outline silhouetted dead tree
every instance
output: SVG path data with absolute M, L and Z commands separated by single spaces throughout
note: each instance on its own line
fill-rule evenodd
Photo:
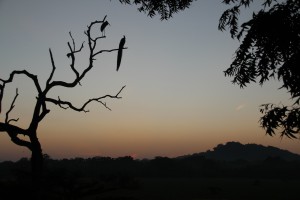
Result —
M 67 56 L 71 61 L 70 66 L 75 75 L 74 81 L 69 82 L 52 80 L 56 69 L 56 67 L 51 49 L 49 49 L 50 57 L 52 66 L 52 70 L 46 82 L 45 88 L 42 88 L 37 76 L 25 70 L 18 70 L 12 71 L 8 79 L 0 79 L 0 114 L 1 112 L 2 101 L 5 91 L 6 85 L 14 81 L 15 75 L 23 75 L 32 80 L 38 93 L 36 100 L 32 118 L 28 127 L 24 129 L 12 124 L 13 122 L 17 122 L 19 120 L 8 117 L 14 108 L 18 95 L 18 88 L 9 109 L 6 113 L 5 118 L 0 124 L 0 132 L 6 132 L 14 144 L 26 147 L 31 151 L 31 159 L 32 173 L 34 180 L 40 177 L 43 167 L 43 152 L 38 138 L 37 131 L 39 123 L 41 122 L 50 111 L 47 107 L 48 103 L 52 103 L 64 109 L 71 109 L 78 112 L 89 112 L 86 108 L 89 103 L 96 102 L 102 104 L 105 108 L 110 109 L 104 101 L 106 98 L 117 99 L 121 99 L 120 94 L 125 86 L 124 86 L 114 95 L 106 95 L 88 99 L 83 105 L 79 106 L 74 105 L 71 101 L 63 100 L 59 98 L 53 98 L 48 96 L 48 93 L 52 90 L 59 87 L 72 88 L 78 85 L 90 70 L 94 67 L 93 63 L 97 55 L 103 53 L 108 52 L 119 51 L 119 48 L 96 51 L 97 42 L 101 39 L 105 39 L 107 36 L 101 36 L 93 38 L 91 35 L 91 31 L 93 27 L 104 23 L 106 19 L 106 15 L 103 20 L 91 22 L 86 31 L 84 32 L 87 37 L 88 42 L 89 58 L 88 66 L 81 72 L 78 71 L 75 66 L 76 56 L 84 47 L 84 41 L 79 48 L 76 48 L 75 41 L 72 36 L 71 32 L 69 32 L 72 43 L 68 42 L 69 52 Z M 26 140 L 19 137 L 21 135 L 26 136 Z M 127 49 L 124 45 L 121 49 Z

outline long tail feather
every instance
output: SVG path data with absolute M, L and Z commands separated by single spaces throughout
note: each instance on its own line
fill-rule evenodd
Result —
M 122 53 L 126 40 L 125 36 L 122 36 L 124 37 L 120 40 L 118 52 L 117 63 L 117 71 L 118 71 L 120 66 L 122 57 Z
M 122 58 L 122 54 L 123 50 L 122 48 L 118 50 L 117 63 L 117 69 L 116 69 L 118 72 L 121 62 Z

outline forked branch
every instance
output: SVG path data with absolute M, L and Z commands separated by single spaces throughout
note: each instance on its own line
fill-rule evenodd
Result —
M 109 52 L 126 49 L 123 44 L 120 48 L 114 48 L 110 50 L 94 50 L 96 49 L 100 39 L 106 38 L 103 32 L 108 23 L 105 15 L 103 21 L 92 21 L 85 32 L 87 36 L 88 42 L 88 63 L 82 70 L 76 69 L 76 56 L 84 49 L 84 42 L 80 45 L 76 46 L 75 41 L 70 31 L 71 41 L 67 43 L 69 48 L 67 56 L 71 61 L 70 66 L 72 71 L 75 75 L 75 78 L 69 82 L 62 80 L 57 81 L 53 80 L 54 74 L 56 71 L 56 67 L 53 55 L 50 48 L 49 51 L 52 68 L 49 75 L 45 80 L 45 87 L 41 88 L 37 75 L 32 74 L 25 70 L 15 70 L 11 72 L 8 79 L 0 79 L 0 114 L 1 112 L 1 106 L 4 94 L 6 84 L 13 82 L 15 75 L 24 75 L 33 81 L 37 91 L 37 95 L 31 121 L 28 127 L 24 129 L 14 125 L 10 122 L 15 122 L 19 120 L 11 117 L 12 113 L 15 108 L 15 103 L 19 95 L 17 88 L 16 93 L 2 122 L 0 122 L 0 132 L 6 132 L 15 145 L 27 147 L 32 153 L 31 161 L 34 180 L 39 180 L 42 171 L 43 163 L 43 155 L 41 145 L 38 138 L 37 131 L 39 124 L 50 111 L 47 107 L 49 102 L 59 106 L 64 109 L 71 109 L 80 112 L 89 112 L 86 107 L 93 102 L 97 102 L 103 105 L 107 109 L 111 110 L 106 104 L 105 99 L 118 99 L 123 98 L 119 95 L 125 87 L 124 85 L 115 95 L 105 95 L 100 97 L 88 99 L 81 107 L 75 106 L 71 101 L 61 100 L 59 97 L 56 99 L 48 97 L 49 91 L 57 86 L 67 88 L 72 88 L 78 85 L 85 76 L 94 66 L 95 56 L 103 52 Z M 91 29 L 94 25 L 102 24 L 99 33 L 100 35 L 102 31 L 102 36 L 98 35 L 91 37 Z M 26 139 L 22 138 L 21 135 L 25 135 Z
M 56 68 L 53 57 L 51 49 L 49 47 L 50 59 L 51 57 L 52 70 L 48 79 L 46 83 L 46 85 L 49 85 L 51 80 L 53 77 L 54 73 L 56 69 Z
M 10 137 L 12 142 L 17 145 L 22 146 L 24 146 L 31 150 L 32 149 L 32 145 L 31 142 L 29 142 L 25 140 L 19 138 L 17 133 L 9 131 L 7 131 L 7 132 Z
M 101 53 L 108 52 L 118 51 L 119 49 L 120 48 L 116 49 L 106 50 L 101 50 L 97 52 L 94 54 L 93 53 L 93 57 L 94 57 L 99 54 Z M 121 48 L 123 49 L 127 49 L 127 47 L 123 47 L 125 48 Z
M 99 97 L 90 99 L 85 102 L 81 107 L 77 107 L 73 105 L 70 101 L 62 101 L 59 96 L 58 99 L 48 98 L 44 99 L 48 102 L 50 102 L 54 104 L 59 106 L 64 109 L 68 109 L 69 108 L 75 111 L 82 112 L 88 112 L 90 111 L 85 109 L 87 105 L 94 101 L 101 103 L 103 106 L 109 110 L 111 110 L 106 104 L 106 103 L 102 101 L 103 99 L 107 98 L 118 99 L 123 98 L 119 96 L 119 95 L 125 87 L 126 86 L 123 86 L 116 95 L 106 95 Z
M 23 74 L 30 78 L 34 83 L 39 94 L 42 93 L 42 90 L 39 83 L 36 75 L 32 74 L 25 70 L 17 70 L 13 71 L 10 75 L 9 79 L 6 80 L 0 79 L 4 84 L 12 82 L 15 75 L 18 74 Z M 2 85 L 2 93 L 3 95 L 4 86 L 6 85 Z
M 28 78 L 32 79 L 39 94 L 43 93 L 42 92 L 42 90 L 38 81 L 38 79 L 36 75 L 32 74 L 25 70 L 16 70 L 12 72 L 7 80 L 1 79 L 0 80 L 4 84 L 0 85 L 0 114 L 2 109 L 2 101 L 4 93 L 5 85 L 13 81 L 15 75 L 22 74 L 26 75 Z
M 97 41 L 100 39 L 106 38 L 105 36 L 101 36 L 93 38 L 92 39 L 91 33 L 91 29 L 92 29 L 94 25 L 104 23 L 106 18 L 106 15 L 102 21 L 97 20 L 93 22 L 92 22 L 87 26 L 87 30 L 84 32 L 87 36 L 88 38 L 89 58 L 89 62 L 87 67 L 80 73 L 76 70 L 75 66 L 76 56 L 75 54 L 81 51 L 84 47 L 84 41 L 81 46 L 77 51 L 76 48 L 76 44 L 71 32 L 69 33 L 72 41 L 72 46 L 70 42 L 68 42 L 68 46 L 70 51 L 67 55 L 67 57 L 71 58 L 71 62 L 70 66 L 73 72 L 75 73 L 76 77 L 72 82 L 58 81 L 54 81 L 50 83 L 49 84 L 45 92 L 46 93 L 52 88 L 57 86 L 64 87 L 72 88 L 76 86 L 78 83 L 79 85 L 81 81 L 90 70 L 94 67 L 93 62 L 95 60 L 95 56 L 96 56 L 101 53 L 106 52 L 118 51 L 120 49 L 118 48 L 105 50 L 101 50 L 95 53 L 94 51 L 96 47 Z M 127 49 L 127 47 L 125 47 L 121 49 Z
M 3 96 L 4 84 L 2 85 L 0 85 L 0 112 L 1 114 L 2 106 L 2 100 Z
M 12 111 L 15 106 L 15 102 L 19 94 L 18 93 L 18 87 L 16 90 L 16 94 L 13 100 L 9 109 L 6 113 L 5 123 L 9 124 L 12 120 L 13 121 L 17 122 L 19 119 L 20 118 L 16 119 L 9 119 L 9 115 L 11 111 Z

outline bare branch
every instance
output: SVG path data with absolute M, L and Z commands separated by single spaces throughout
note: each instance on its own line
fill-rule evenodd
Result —
M 96 39 L 88 38 L 93 41 L 94 45 L 93 43 L 92 50 L 94 51 L 96 47 L 97 43 L 98 40 L 101 39 L 106 38 L 106 36 L 102 36 L 98 37 L 94 38 Z
M 73 71 L 76 75 L 76 79 L 77 78 L 79 77 L 79 73 L 75 68 L 75 57 L 71 46 L 69 42 L 68 41 L 69 50 L 70 48 L 70 53 L 67 54 L 67 57 L 70 57 L 71 55 L 71 62 L 70 66 Z
M 39 122 L 51 111 L 47 109 L 45 100 L 43 100 L 42 103 L 42 112 L 39 116 L 38 120 Z
M 2 106 L 2 101 L 4 88 L 4 84 L 2 85 L 0 85 L 0 112 L 1 114 Z
M 5 83 L 4 84 L 12 82 L 15 75 L 22 74 L 26 75 L 28 78 L 32 79 L 32 80 L 34 83 L 38 92 L 39 97 L 40 97 L 43 99 L 47 91 L 51 84 L 47 85 L 46 84 L 46 88 L 44 92 L 42 91 L 36 75 L 32 74 L 25 70 L 20 70 L 22 71 L 14 70 L 10 75 L 9 79 L 5 80 L 0 80 Z M 35 107 L 33 114 L 32 121 L 31 120 L 30 128 L 37 128 L 38 124 L 39 121 L 38 121 L 40 113 L 40 106 L 46 103 L 45 102 L 44 100 L 38 100 Z M 10 121 L 8 120 L 5 122 L 7 123 Z M 3 88 L 2 90 L 2 96 L 3 94 Z
M 98 102 L 100 103 L 106 108 L 111 111 L 111 110 L 107 105 L 105 102 L 99 101 Z
M 83 41 L 79 50 L 73 52 L 76 53 L 77 53 L 81 51 L 84 47 L 84 45 L 85 41 Z
M 8 117 L 9 119 L 9 113 L 12 111 L 15 106 L 16 105 L 14 105 L 17 98 L 19 94 L 18 93 L 18 88 L 16 88 L 16 94 L 13 100 L 9 109 L 6 113 L 5 123 L 9 124 L 11 120 L 12 121 L 18 121 L 18 119 L 13 119 L 9 120 Z
M 53 77 L 55 70 L 56 69 L 53 57 L 51 49 L 49 47 L 49 51 L 52 65 L 52 70 L 50 75 L 46 83 L 46 85 L 49 85 L 50 82 Z
M 83 43 L 81 47 L 78 51 L 73 51 L 73 47 L 72 49 L 70 42 L 68 44 L 70 51 L 71 52 L 66 55 L 69 57 L 71 56 L 72 61 L 71 66 L 72 69 L 76 75 L 76 79 L 72 82 L 68 83 L 63 81 L 54 81 L 47 87 L 46 92 L 47 92 L 52 88 L 57 86 L 66 87 L 70 87 L 68 88 L 74 87 L 78 84 L 80 84 L 80 82 L 83 78 L 93 67 L 94 56 L 101 53 L 106 52 L 110 52 L 119 50 L 120 49 L 104 50 L 100 51 L 95 54 L 94 53 L 95 45 L 97 40 L 105 37 L 97 37 L 96 39 L 92 39 L 91 34 L 90 32 L 92 27 L 96 24 L 102 23 L 105 21 L 99 21 L 95 20 L 97 21 L 91 22 L 89 26 L 86 27 L 88 28 L 84 33 L 87 35 L 88 39 L 88 44 L 90 52 L 89 61 L 88 67 L 84 69 L 82 73 L 80 75 L 75 68 L 75 56 L 74 54 L 78 52 L 83 48 Z M 72 41 L 74 41 L 72 37 L 71 35 Z M 126 49 L 128 48 L 123 48 Z
M 105 52 L 109 52 L 118 51 L 119 49 L 120 48 L 116 49 L 106 50 L 101 50 L 96 53 L 92 55 L 93 57 L 101 53 Z M 127 47 L 123 47 L 125 48 L 121 48 L 124 49 L 129 49 Z
M 101 36 L 97 37 L 94 39 L 91 38 L 92 41 L 95 42 L 99 39 L 102 39 L 107 37 L 105 36 Z
M 90 55 L 92 55 L 94 50 L 96 46 L 96 43 L 97 39 L 95 39 L 93 40 L 90 33 L 92 27 L 96 24 L 103 23 L 106 18 L 105 16 L 103 21 L 97 21 L 97 20 L 93 22 L 91 22 L 91 23 L 88 27 L 88 29 L 85 34 L 88 36 L 88 42 L 90 51 Z M 92 42 L 94 42 L 93 46 L 92 43 Z
M 72 35 L 70 31 L 69 34 L 72 40 L 73 45 L 73 49 L 71 46 L 69 42 L 68 41 L 68 46 L 70 50 L 70 53 L 67 54 L 68 59 L 71 55 L 71 61 L 72 59 L 70 66 L 73 71 L 76 75 L 76 79 L 77 78 L 79 77 L 79 73 L 75 68 L 75 55 L 73 54 L 80 52 L 84 47 L 84 41 L 81 45 L 80 49 L 76 50 L 76 47 L 74 37 L 73 39 Z
M 0 132 L 9 132 L 21 134 L 29 136 L 28 135 L 28 133 L 26 132 L 27 131 L 19 127 L 6 123 L 0 122 Z
M 39 117 L 39 122 L 51 111 L 47 109 L 46 110 L 45 108 Z
M 101 97 L 95 98 L 90 99 L 84 103 L 81 107 L 78 107 L 74 106 L 71 102 L 67 101 L 62 101 L 58 96 L 58 100 L 51 98 L 46 98 L 45 100 L 59 106 L 64 109 L 70 108 L 71 109 L 75 111 L 82 112 L 90 112 L 87 110 L 85 110 L 86 106 L 90 103 L 94 101 L 96 101 L 100 103 L 106 108 L 110 110 L 111 110 L 105 103 L 100 100 L 107 98 L 111 98 L 120 99 L 119 95 L 121 92 L 125 87 L 126 86 L 123 86 L 116 95 L 112 96 L 113 95 L 105 95 Z M 63 107 L 66 106 L 68 107 Z
M 71 32 L 69 32 L 69 34 L 72 40 L 73 44 L 73 50 L 74 52 L 76 47 L 75 46 L 75 42 L 72 36 Z M 72 51 L 72 50 L 71 49 L 71 51 Z
M 32 148 L 32 144 L 29 142 L 21 139 L 17 136 L 18 134 L 12 131 L 6 131 L 10 137 L 12 142 L 20 146 L 24 146 L 31 150 Z
M 84 44 L 85 42 L 86 41 L 82 42 L 80 49 L 79 49 L 75 51 L 76 50 L 73 51 L 71 46 L 69 42 L 68 41 L 68 45 L 70 49 L 71 53 L 68 53 L 67 56 L 68 57 L 72 54 L 74 54 L 79 52 L 84 48 Z
M 40 86 L 36 75 L 32 74 L 25 70 L 21 70 L 21 71 L 16 70 L 14 71 L 10 74 L 10 75 L 9 79 L 5 80 L 1 79 L 2 82 L 4 82 L 4 84 L 9 83 L 13 81 L 14 75 L 19 74 L 23 74 L 32 79 L 34 83 L 39 94 L 42 93 L 41 87 Z M 2 89 L 2 93 L 3 95 L 3 91 L 4 85 Z
M 7 124 L 8 123 L 10 123 L 12 121 L 16 122 L 20 119 L 18 118 L 16 119 L 12 119 L 8 120 Z
M 60 104 L 62 103 L 57 104 L 62 108 L 65 109 L 67 109 L 71 106 L 67 107 L 64 107 Z M 58 101 L 61 102 L 62 102 L 59 96 L 58 97 Z
M 89 111 L 84 109 L 86 105 L 86 103 L 80 108 L 75 107 L 71 102 L 67 101 L 62 101 L 58 96 L 58 100 L 51 98 L 46 98 L 46 102 L 47 101 L 59 106 L 59 107 L 63 109 L 67 109 L 69 108 L 76 111 L 81 112 L 81 111 L 85 112 L 89 112 Z
M 72 35 L 70 31 L 69 34 L 72 40 L 73 46 L 73 48 L 71 48 L 71 46 L 69 42 L 68 43 L 69 49 L 70 47 L 70 52 L 74 54 L 80 52 L 83 48 L 84 42 L 82 43 L 80 49 L 78 50 L 76 50 L 76 47 L 74 37 L 73 39 Z M 66 55 L 69 57 L 69 54 Z
M 105 15 L 102 21 L 103 23 L 106 19 L 107 15 Z

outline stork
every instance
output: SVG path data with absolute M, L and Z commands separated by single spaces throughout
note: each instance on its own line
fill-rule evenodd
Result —
M 102 36 L 105 36 L 105 29 L 107 25 L 111 25 L 107 22 L 109 21 L 104 21 L 101 26 L 100 29 L 101 33 L 102 31 Z

